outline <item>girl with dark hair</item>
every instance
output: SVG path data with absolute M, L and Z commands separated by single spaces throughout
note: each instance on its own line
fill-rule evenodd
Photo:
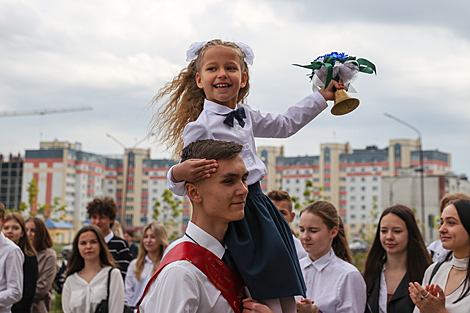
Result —
M 154 221 L 147 225 L 145 228 L 141 239 L 139 252 L 137 258 L 130 263 L 126 276 L 125 283 L 125 301 L 131 306 L 136 306 L 141 298 L 145 288 L 151 277 L 158 267 L 165 251 L 169 244 L 167 233 L 165 227 L 161 222 Z
M 431 312 L 448 313 L 462 313 L 469 312 L 470 302 L 470 199 L 461 199 L 450 203 L 443 211 L 441 217 L 441 225 L 439 229 L 439 233 L 442 243 L 443 248 L 452 251 L 453 255 L 451 259 L 444 262 L 439 262 L 432 265 L 425 272 L 422 284 L 424 288 L 417 282 L 409 284 L 410 297 L 416 306 L 414 313 L 426 313 Z
M 26 233 L 25 223 L 23 217 L 18 213 L 10 213 L 5 216 L 5 221 L 3 229 L 4 235 L 18 245 L 24 254 L 23 273 L 23 296 L 21 300 L 12 306 L 11 311 L 13 313 L 19 313 L 30 312 L 35 293 L 38 276 L 38 263 L 36 255 L 36 251 L 32 245 Z
M 124 306 L 124 285 L 119 269 L 112 270 L 116 265 L 108 249 L 101 231 L 95 225 L 83 226 L 74 238 L 72 251 L 68 262 L 65 282 L 62 297 L 62 306 L 64 313 L 93 313 L 100 302 L 107 298 L 108 278 L 110 274 L 109 287 L 109 307 L 108 312 L 123 312 Z
M 407 290 L 409 282 L 421 281 L 425 270 L 431 263 L 431 259 L 419 230 L 413 211 L 404 205 L 395 205 L 384 210 L 380 217 L 375 238 L 366 260 L 364 272 L 368 295 L 366 313 L 411 313 L 414 307 Z
M 360 273 L 351 263 L 351 255 L 346 238 L 343 222 L 335 207 L 331 203 L 324 201 L 315 201 L 300 212 L 300 233 L 299 238 L 308 254 L 307 258 L 300 259 L 300 264 L 307 288 L 307 298 L 297 303 L 298 313 L 311 313 L 318 309 L 324 312 L 364 313 L 366 301 L 366 286 Z
M 33 304 L 31 309 L 31 313 L 44 313 L 49 312 L 52 302 L 52 287 L 56 274 L 57 268 L 56 264 L 57 260 L 56 252 L 52 248 L 53 242 L 48 230 L 43 220 L 37 217 L 30 217 L 25 221 L 26 231 L 28 236 L 37 252 L 38 266 L 38 277 Z

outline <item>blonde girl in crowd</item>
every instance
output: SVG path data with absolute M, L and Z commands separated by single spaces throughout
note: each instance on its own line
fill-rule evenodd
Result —
M 449 260 L 432 264 L 426 271 L 421 285 L 417 282 L 409 284 L 410 297 L 416 306 L 413 313 L 465 313 L 469 312 L 470 304 L 470 199 L 461 199 L 450 203 L 443 211 L 441 217 L 441 225 L 439 229 L 439 233 L 442 243 L 443 248 L 449 250 L 453 253 L 452 258 Z
M 57 257 L 56 252 L 52 249 L 53 243 L 52 238 L 43 220 L 37 217 L 30 217 L 25 221 L 27 235 L 31 241 L 37 253 L 38 265 L 38 277 L 34 299 L 31 311 L 31 313 L 44 313 L 49 312 L 52 302 L 52 286 L 56 275 L 57 267 Z
M 307 298 L 300 300 L 297 305 L 299 313 L 312 313 L 317 308 L 324 313 L 364 313 L 366 301 L 366 285 L 360 272 L 351 264 L 352 259 L 345 234 L 343 222 L 335 207 L 331 203 L 324 201 L 316 201 L 301 211 L 299 227 L 300 231 L 299 238 L 308 254 L 307 258 L 299 260 L 307 287 Z
M 89 225 L 81 228 L 74 239 L 72 251 L 67 266 L 66 278 L 63 290 L 62 299 L 62 306 L 64 313 L 93 313 L 101 301 L 109 297 L 108 308 L 108 312 L 122 313 L 124 309 L 124 286 L 121 274 L 108 249 L 100 229 L 93 225 Z M 108 282 L 109 275 L 109 296 L 107 292 Z
M 153 221 L 145 227 L 141 240 L 139 253 L 137 258 L 131 262 L 126 275 L 125 286 L 125 296 L 124 300 L 131 306 L 135 307 L 139 302 L 143 294 L 145 288 L 148 282 L 159 265 L 164 252 L 169 244 L 167 233 L 164 225 L 160 222 Z
M 305 287 L 290 229 L 287 223 L 277 209 L 262 191 L 259 183 L 267 173 L 266 167 L 256 154 L 255 137 L 274 138 L 286 138 L 294 134 L 307 124 L 327 107 L 327 100 L 334 99 L 333 88 L 344 88 L 341 83 L 333 82 L 325 89 L 315 92 L 291 107 L 281 114 L 263 113 L 248 106 L 245 102 L 250 90 L 248 65 L 253 64 L 254 54 L 248 44 L 227 42 L 216 39 L 208 42 L 198 42 L 191 45 L 187 53 L 188 66 L 159 92 L 153 102 L 165 101 L 153 118 L 152 130 L 159 134 L 159 141 L 175 151 L 175 157 L 180 157 L 182 148 L 197 140 L 211 139 L 237 142 L 245 146 L 241 154 L 250 174 L 247 181 L 249 193 L 245 207 L 245 216 L 243 220 L 230 223 L 225 239 L 228 250 L 227 257 L 241 276 L 253 298 L 266 302 L 278 312 L 296 312 L 294 295 L 305 295 Z M 185 195 L 185 181 L 195 182 L 208 177 L 217 170 L 216 160 L 188 160 L 173 167 L 168 174 L 168 188 L 178 195 Z
M 19 313 L 30 312 L 36 289 L 36 285 L 38 277 L 38 264 L 36 251 L 30 241 L 26 233 L 25 223 L 23 217 L 18 213 L 10 213 L 5 216 L 5 222 L 3 228 L 4 235 L 20 247 L 24 255 L 23 274 L 23 296 L 21 300 L 12 306 L 11 311 L 13 313 Z
M 374 241 L 370 249 L 365 263 L 364 276 L 366 282 L 368 295 L 366 313 L 413 313 L 414 305 L 409 296 L 408 287 L 409 282 L 421 281 L 426 269 L 432 262 L 415 219 L 413 211 L 404 205 L 395 205 L 384 210 L 380 217 Z

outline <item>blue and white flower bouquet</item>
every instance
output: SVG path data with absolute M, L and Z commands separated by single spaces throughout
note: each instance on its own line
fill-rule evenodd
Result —
M 354 88 L 350 85 L 352 81 L 354 81 L 358 73 L 376 74 L 376 68 L 374 64 L 366 59 L 350 56 L 344 53 L 333 52 L 318 57 L 308 65 L 293 64 L 293 65 L 310 69 L 313 71 L 309 76 L 312 81 L 314 90 L 322 88 L 324 86 L 328 86 L 332 78 L 333 79 L 339 82 L 339 79 L 343 80 L 346 90 L 351 92 L 355 92 Z

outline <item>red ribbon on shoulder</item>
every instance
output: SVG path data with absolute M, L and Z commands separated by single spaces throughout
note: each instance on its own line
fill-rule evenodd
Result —
M 242 309 L 243 286 L 244 286 L 242 279 L 227 265 L 223 261 L 210 251 L 203 247 L 191 242 L 182 242 L 177 245 L 167 253 L 145 288 L 143 295 L 139 303 L 139 307 L 154 281 L 165 266 L 175 261 L 185 260 L 193 264 L 206 275 L 206 276 L 216 287 L 222 294 L 234 311 L 236 313 L 241 313 Z

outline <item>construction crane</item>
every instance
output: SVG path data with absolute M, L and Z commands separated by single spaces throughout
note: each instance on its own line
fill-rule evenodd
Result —
M 28 110 L 16 111 L 6 111 L 0 112 L 0 118 L 5 117 L 12 117 L 36 115 L 42 115 L 51 114 L 64 113 L 82 111 L 86 111 L 94 109 L 91 107 L 69 107 L 71 108 L 49 109 Z

